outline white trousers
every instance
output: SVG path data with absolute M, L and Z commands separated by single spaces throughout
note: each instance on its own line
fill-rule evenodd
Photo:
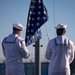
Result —
M 24 66 L 22 65 L 11 65 L 13 66 L 9 65 L 7 66 L 6 67 L 6 75 L 25 75 L 24 68 Z

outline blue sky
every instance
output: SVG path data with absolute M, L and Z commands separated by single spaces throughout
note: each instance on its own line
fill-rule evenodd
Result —
M 25 27 L 26 27 L 27 21 L 28 12 L 30 3 L 31 0 L 0 0 L 0 45 L 1 43 L 3 39 L 3 38 L 12 33 L 12 23 L 20 23 Z M 55 0 L 55 24 L 62 23 L 62 24 L 66 24 L 67 26 L 67 31 L 66 36 L 70 39 L 75 43 L 75 34 L 74 36 L 75 32 L 75 24 L 74 26 L 75 22 L 75 0 Z M 48 13 L 49 19 L 41 28 L 42 34 L 42 38 L 40 42 L 43 46 L 40 50 L 41 51 L 41 55 L 44 56 L 44 55 L 48 41 L 48 40 L 45 27 L 46 25 L 47 29 L 50 39 L 54 38 L 55 36 L 54 20 L 53 7 L 53 0 L 43 0 L 45 6 L 46 6 Z M 32 56 L 35 50 L 31 44 L 29 47 L 28 45 L 29 52 L 30 50 L 30 52 Z M 3 58 L 3 55 L 1 45 L 0 46 L 0 58 Z M 25 30 L 24 30 L 21 36 L 23 38 L 25 38 Z

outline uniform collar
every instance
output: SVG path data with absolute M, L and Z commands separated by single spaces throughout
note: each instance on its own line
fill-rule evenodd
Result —
M 7 38 L 6 36 L 5 42 L 8 43 L 14 43 L 15 41 L 18 37 L 18 35 L 16 34 L 10 34 Z

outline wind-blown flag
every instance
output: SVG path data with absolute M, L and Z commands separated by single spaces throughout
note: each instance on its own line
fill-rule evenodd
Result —
M 30 5 L 28 17 L 27 21 L 27 25 L 26 32 L 25 41 L 27 46 L 31 44 L 32 43 L 36 42 L 37 40 L 41 39 L 41 32 L 39 28 L 46 22 L 48 18 L 47 13 L 47 11 L 44 5 L 42 0 L 31 0 L 31 4 Z

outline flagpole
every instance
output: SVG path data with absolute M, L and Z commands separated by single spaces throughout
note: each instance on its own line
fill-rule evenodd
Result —
M 27 19 L 27 30 L 26 30 L 26 38 L 25 40 L 27 45 L 30 45 L 30 44 L 35 42 L 35 45 L 34 46 L 35 46 L 35 69 L 34 68 L 35 72 L 34 73 L 35 73 L 35 75 L 41 75 L 41 60 L 40 60 L 40 48 L 41 46 L 40 46 L 40 40 L 39 39 L 41 39 L 41 31 L 38 31 L 39 29 L 47 20 L 48 19 L 48 16 L 47 16 L 47 11 L 43 3 L 43 0 L 31 0 L 31 3 L 30 3 L 30 9 L 29 9 L 28 19 Z M 35 41 L 36 41 L 36 42 Z
M 41 66 L 40 53 L 40 47 L 43 47 L 41 46 L 43 45 L 40 46 L 40 40 L 39 40 L 35 42 L 35 70 L 34 68 L 35 72 L 34 70 L 34 75 L 41 75 Z

